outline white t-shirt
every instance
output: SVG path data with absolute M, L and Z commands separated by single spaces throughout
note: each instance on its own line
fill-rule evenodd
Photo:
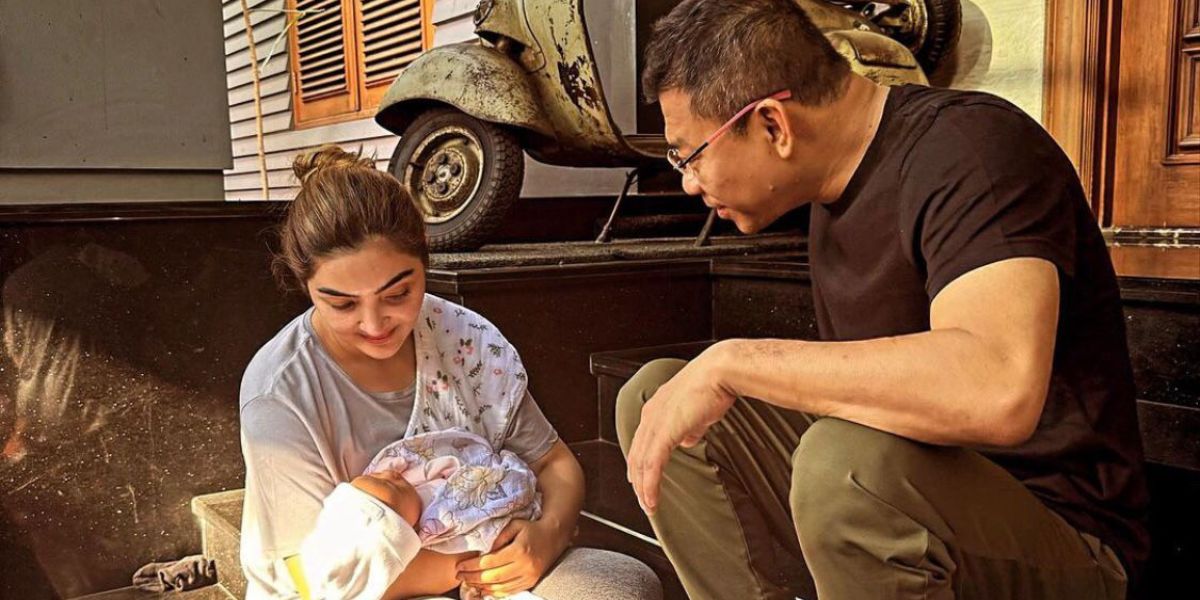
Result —
M 251 596 L 292 597 L 296 592 L 281 560 L 298 553 L 301 543 L 313 528 L 324 501 L 338 484 L 356 478 L 383 447 L 404 437 L 414 416 L 414 389 L 385 393 L 368 393 L 359 388 L 324 349 L 312 329 L 310 309 L 288 324 L 256 354 L 247 368 L 241 384 L 240 404 L 242 448 L 246 467 L 245 501 L 243 510 L 241 559 L 249 581 Z M 513 416 L 502 446 L 530 464 L 546 454 L 559 437 L 527 392 Z M 438 298 L 426 298 L 453 307 Z

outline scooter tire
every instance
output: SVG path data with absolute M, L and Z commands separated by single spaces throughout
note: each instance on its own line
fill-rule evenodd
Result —
M 926 73 L 933 73 L 950 54 L 957 44 L 960 36 L 962 15 L 961 0 L 920 0 L 923 2 L 928 23 L 924 41 L 915 53 L 915 57 Z
M 489 241 L 506 218 L 519 196 L 524 174 L 524 155 L 517 136 L 506 128 L 479 120 L 456 109 L 446 107 L 429 110 L 418 116 L 403 133 L 389 164 L 389 172 L 397 177 L 415 199 L 420 191 L 412 189 L 414 185 L 425 185 L 420 181 L 411 181 L 412 177 L 406 176 L 405 167 L 426 138 L 448 127 L 460 127 L 471 132 L 478 141 L 482 156 L 478 185 L 457 214 L 445 221 L 435 222 L 426 213 L 426 235 L 431 252 L 473 251 Z

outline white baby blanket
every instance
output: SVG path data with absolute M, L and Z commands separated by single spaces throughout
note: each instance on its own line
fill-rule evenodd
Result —
M 514 453 L 504 450 L 496 453 L 486 440 L 461 428 L 418 435 L 393 443 L 382 450 L 363 472 L 368 475 L 383 472 L 398 472 L 417 489 L 424 508 L 416 528 L 423 547 L 442 553 L 453 554 L 470 551 L 489 552 L 497 536 L 513 518 L 535 520 L 540 517 L 540 496 L 536 488 L 536 476 Z

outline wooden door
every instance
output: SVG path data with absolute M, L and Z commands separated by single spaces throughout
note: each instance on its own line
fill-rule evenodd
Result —
M 1123 4 L 1114 160 L 1112 225 L 1122 227 L 1163 228 L 1200 227 L 1200 59 L 1200 0 L 1137 0 Z
M 1200 279 L 1200 0 L 1052 0 L 1048 1 L 1046 125 L 1075 161 L 1098 217 L 1110 237 L 1114 263 L 1121 275 Z

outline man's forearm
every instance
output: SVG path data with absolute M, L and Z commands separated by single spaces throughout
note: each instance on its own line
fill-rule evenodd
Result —
M 920 441 L 950 445 L 1012 445 L 1027 439 L 1036 420 L 1043 402 L 1028 400 L 1042 382 L 1032 381 L 1007 359 L 964 330 L 944 329 L 896 337 L 853 342 L 811 342 L 791 340 L 727 340 L 712 348 L 719 384 L 732 394 L 760 399 L 778 406 L 819 415 L 837 417 Z M 1039 389 L 1044 399 L 1045 385 Z

